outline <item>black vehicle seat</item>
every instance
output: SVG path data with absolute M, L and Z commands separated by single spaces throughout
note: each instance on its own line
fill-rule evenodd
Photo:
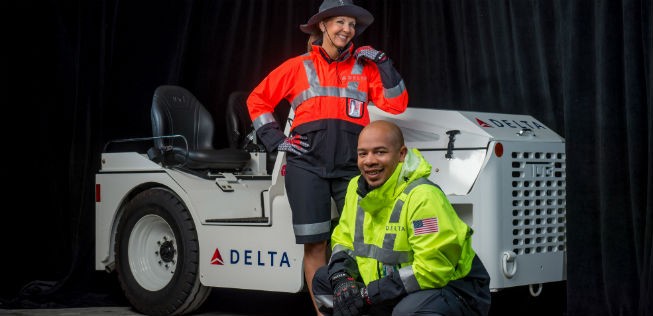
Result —
M 230 148 L 243 149 L 251 152 L 254 151 L 264 152 L 266 148 L 259 142 L 254 142 L 256 136 L 250 116 L 248 111 L 246 102 L 249 95 L 249 91 L 234 91 L 229 95 L 226 113 L 226 119 L 228 139 Z M 283 131 L 288 117 L 290 105 L 286 100 L 282 100 L 275 108 L 273 115 Z M 276 158 L 277 152 L 276 150 L 267 154 L 266 168 L 268 172 L 271 172 Z
M 214 122 L 211 115 L 193 94 L 183 87 L 172 85 L 162 85 L 157 88 L 154 93 L 151 110 L 151 116 L 154 139 L 154 146 L 148 153 L 152 159 L 161 161 L 165 165 L 177 166 L 192 169 L 235 170 L 242 169 L 249 161 L 251 157 L 246 150 L 235 148 L 213 149 Z M 170 137 L 173 135 L 183 135 L 186 139 L 188 144 L 180 137 Z
M 246 149 L 253 150 L 264 149 L 263 146 L 256 146 L 253 141 L 255 135 L 251 119 L 247 108 L 246 101 L 249 93 L 245 91 L 234 91 L 229 96 L 226 111 L 226 121 L 228 141 L 230 148 Z

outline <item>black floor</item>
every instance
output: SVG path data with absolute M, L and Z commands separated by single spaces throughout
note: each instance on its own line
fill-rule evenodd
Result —
M 9 298 L 3 295 L 0 307 L 0 314 L 5 310 L 32 309 L 30 310 L 99 307 L 129 307 L 129 303 L 125 299 L 116 281 L 102 273 L 97 275 L 98 279 L 90 282 L 88 287 L 67 288 L 63 287 L 50 293 L 42 290 L 47 288 L 47 284 L 37 284 L 31 289 L 23 289 L 22 295 Z M 308 292 L 292 293 L 281 293 L 214 288 L 210 296 L 195 314 L 208 315 L 264 315 L 268 316 L 279 315 L 313 315 L 313 309 Z M 492 293 L 492 306 L 490 312 L 490 316 L 509 315 L 521 316 L 526 315 L 566 316 L 566 282 L 544 283 L 541 293 L 536 298 L 531 295 L 528 287 L 507 288 L 497 292 Z M 112 315 L 124 314 L 125 308 Z M 15 315 L 30 315 L 23 313 Z M 106 315 L 106 311 L 101 312 Z

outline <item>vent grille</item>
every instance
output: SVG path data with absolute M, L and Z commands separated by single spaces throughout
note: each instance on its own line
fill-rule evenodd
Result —
M 566 251 L 566 171 L 565 154 L 557 152 L 511 152 L 512 188 L 512 243 L 513 251 L 518 255 Z

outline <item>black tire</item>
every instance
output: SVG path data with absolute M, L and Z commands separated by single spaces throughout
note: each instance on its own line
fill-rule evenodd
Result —
M 201 284 L 199 277 L 199 247 L 196 229 L 191 215 L 183 203 L 172 193 L 163 189 L 150 189 L 136 195 L 127 205 L 118 225 L 115 244 L 115 260 L 118 279 L 127 299 L 136 310 L 147 315 L 184 315 L 192 312 L 201 306 L 211 292 L 211 288 Z

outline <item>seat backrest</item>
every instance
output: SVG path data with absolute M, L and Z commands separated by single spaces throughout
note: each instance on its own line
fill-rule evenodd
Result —
M 227 136 L 230 148 L 235 148 L 242 149 L 248 146 L 250 141 L 247 137 L 254 130 L 250 116 L 247 107 L 247 99 L 250 93 L 246 91 L 234 91 L 229 95 L 226 113 Z M 279 124 L 281 129 L 284 129 L 290 108 L 290 104 L 286 100 L 282 100 L 275 108 L 273 115 Z
M 153 160 L 162 162 L 164 165 L 196 170 L 241 170 L 251 159 L 249 152 L 243 149 L 227 148 L 217 149 L 213 148 L 214 122 L 212 116 L 200 102 L 196 99 L 194 95 L 183 87 L 171 85 L 162 85 L 155 90 L 151 110 L 151 116 L 154 139 L 154 145 L 148 152 L 148 156 Z M 185 139 L 178 137 L 173 135 L 182 135 Z
M 241 149 L 247 147 L 247 135 L 253 131 L 253 125 L 247 109 L 246 101 L 248 97 L 249 93 L 245 91 L 234 91 L 229 96 L 226 111 L 226 116 L 227 136 L 230 149 L 231 148 L 236 148 Z
M 213 144 L 214 122 L 211 115 L 193 94 L 183 87 L 171 85 L 164 85 L 159 87 L 155 90 L 152 103 L 151 114 L 153 133 L 154 137 L 178 134 L 185 136 L 188 142 L 189 150 L 194 151 L 208 149 L 213 149 Z M 176 138 L 170 138 L 166 139 L 155 139 L 155 147 L 160 149 L 163 145 L 177 147 L 184 147 L 185 145 L 182 139 Z
M 250 93 L 246 91 L 234 91 L 229 95 L 226 113 L 226 120 L 228 139 L 230 148 L 239 149 L 245 149 L 249 151 L 265 151 L 265 148 L 260 141 L 253 142 L 256 137 L 250 115 L 247 106 L 247 99 Z M 283 99 L 275 108 L 273 114 L 281 129 L 284 130 L 290 109 L 290 103 Z M 268 173 L 272 172 L 277 155 L 277 150 L 267 153 L 266 169 Z M 247 137 L 251 134 L 251 139 Z

